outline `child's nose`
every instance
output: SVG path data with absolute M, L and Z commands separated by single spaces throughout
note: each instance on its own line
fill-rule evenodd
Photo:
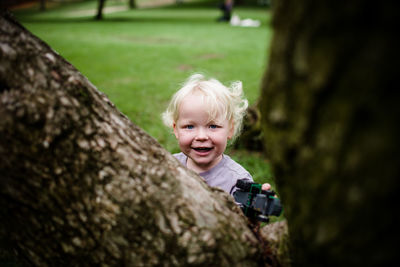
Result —
M 205 129 L 201 128 L 199 129 L 198 130 L 196 136 L 196 140 L 207 140 L 208 138 L 207 131 Z

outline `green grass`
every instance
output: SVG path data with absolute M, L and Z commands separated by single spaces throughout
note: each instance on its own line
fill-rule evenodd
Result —
M 104 15 L 104 21 L 93 21 L 97 1 L 82 1 L 63 5 L 58 5 L 44 12 L 33 10 L 24 10 L 14 11 L 18 20 L 33 33 L 46 42 L 79 70 L 101 91 L 107 94 L 113 103 L 136 124 L 153 136 L 171 153 L 179 150 L 174 136 L 161 122 L 160 115 L 166 107 L 171 96 L 188 76 L 195 72 L 201 72 L 227 83 L 236 80 L 242 80 L 245 93 L 251 104 L 258 98 L 261 79 L 266 67 L 268 46 L 271 37 L 270 20 L 270 12 L 264 7 L 236 7 L 234 13 L 243 18 L 259 19 L 262 24 L 260 28 L 249 28 L 233 27 L 228 24 L 217 23 L 216 19 L 220 14 L 214 3 L 192 4 L 154 8 L 128 10 Z M 256 181 L 262 182 L 271 181 L 271 174 L 268 163 L 262 156 L 244 151 L 230 151 L 234 158 L 253 174 Z M 127 0 L 123 2 L 108 0 L 105 6 L 126 5 Z

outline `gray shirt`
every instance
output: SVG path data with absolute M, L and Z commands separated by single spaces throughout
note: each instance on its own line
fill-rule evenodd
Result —
M 213 187 L 217 187 L 231 194 L 237 190 L 235 186 L 238 179 L 247 179 L 253 181 L 252 177 L 249 172 L 245 170 L 242 166 L 233 160 L 227 155 L 223 154 L 222 160 L 215 166 L 209 170 L 198 174 L 205 180 L 208 185 Z M 173 155 L 185 166 L 187 166 L 187 156 L 181 152 Z

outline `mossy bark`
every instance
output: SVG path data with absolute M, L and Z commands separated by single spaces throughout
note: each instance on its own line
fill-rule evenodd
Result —
M 40 40 L 32 35 L 7 14 L 1 13 L 0 20 L 0 206 L 0 244 L 16 254 L 18 259 L 29 265 L 42 266 L 218 266 L 257 266 L 263 263 L 261 248 L 253 232 L 248 228 L 246 220 L 229 195 L 219 190 L 208 187 L 198 175 L 187 170 L 153 139 L 117 110 L 111 102 L 71 65 Z
M 343 2 L 306 0 L 302 1 L 283 0 L 274 2 L 274 15 L 273 22 L 274 34 L 268 69 L 263 82 L 261 102 L 262 121 L 265 149 L 272 162 L 279 192 L 284 204 L 292 245 L 293 264 L 302 266 L 383 266 L 397 259 L 397 247 L 399 214 L 394 208 L 399 199 L 397 191 L 400 171 L 399 151 L 400 119 L 398 80 L 399 44 L 397 36 L 398 4 L 394 1 L 375 2 L 354 0 Z

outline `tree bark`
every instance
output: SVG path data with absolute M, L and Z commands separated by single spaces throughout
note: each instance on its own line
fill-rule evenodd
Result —
M 1 14 L 0 19 L 0 191 L 0 241 L 16 253 L 18 258 L 29 265 L 44 266 L 184 266 L 188 265 L 199 266 L 252 266 L 262 264 L 262 251 L 254 233 L 248 228 L 246 220 L 229 195 L 219 190 L 208 187 L 199 176 L 183 167 L 153 139 L 117 110 L 111 102 L 71 65 L 40 40 L 32 35 L 7 14 Z
M 136 7 L 136 1 L 134 0 L 129 0 L 129 8 L 131 9 L 135 9 Z
M 293 264 L 301 266 L 389 266 L 398 261 L 397 249 L 399 216 L 394 203 L 399 203 L 397 191 L 400 171 L 399 148 L 400 125 L 398 80 L 399 44 L 396 32 L 398 3 L 394 1 L 375 2 L 354 0 L 345 2 L 319 1 L 297 1 L 283 0 L 274 2 L 273 39 L 268 70 L 264 78 L 261 101 L 264 141 L 267 154 L 271 158 L 278 188 L 284 204 L 291 240 Z
M 45 11 L 46 9 L 46 0 L 40 0 L 40 11 Z
M 98 6 L 97 13 L 95 19 L 98 20 L 102 20 L 103 18 L 103 10 L 106 0 L 98 0 Z

